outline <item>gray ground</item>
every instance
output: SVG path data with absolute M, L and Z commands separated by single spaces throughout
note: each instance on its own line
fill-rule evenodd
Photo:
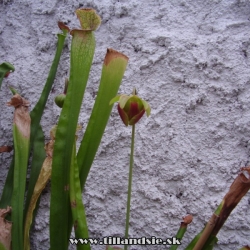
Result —
M 249 165 L 250 137 L 250 7 L 250 0 L 160 0 L 156 1 L 120 0 L 81 1 L 31 0 L 16 1 L 0 0 L 0 62 L 8 61 L 14 64 L 16 71 L 5 80 L 0 93 L 0 145 L 12 145 L 12 108 L 6 107 L 6 103 L 11 96 L 8 86 L 14 86 L 25 98 L 30 100 L 32 109 L 43 88 L 56 46 L 57 21 L 61 20 L 71 27 L 80 27 L 73 11 L 82 6 L 95 8 L 102 18 L 102 25 L 96 33 L 97 46 L 93 65 L 79 122 L 85 127 L 93 104 L 100 77 L 102 63 L 107 47 L 121 51 L 129 57 L 129 63 L 119 92 L 129 94 L 133 87 L 137 88 L 140 96 L 150 103 L 153 114 L 148 118 L 144 117 L 136 127 L 135 163 L 134 169 L 130 237 L 170 237 L 175 235 L 182 217 L 188 213 L 193 214 L 194 219 L 187 232 L 181 250 L 204 225 L 220 202 L 239 171 L 240 167 Z M 84 194 L 90 233 L 92 237 L 123 235 L 124 231 L 128 166 L 131 129 L 124 126 L 114 108 L 90 174 Z M 219 240 L 215 249 L 238 249 L 245 244 L 250 244 L 250 194 L 243 198 L 226 223 L 218 236 Z M 58 120 L 59 110 L 53 102 L 54 97 L 62 91 L 65 77 L 68 76 L 70 37 L 67 42 L 42 122 L 44 132 L 48 138 L 50 129 Z M 49 248 L 49 185 L 43 194 L 35 226 L 31 233 L 34 250 L 45 250 Z M 0 191 L 2 190 L 11 158 L 11 154 L 1 154 Z M 130 249 L 166 249 L 162 246 L 132 247 Z M 97 245 L 93 250 L 105 249 Z

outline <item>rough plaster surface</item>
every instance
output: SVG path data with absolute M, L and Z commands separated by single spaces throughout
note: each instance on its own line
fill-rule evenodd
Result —
M 133 87 L 137 88 L 140 96 L 151 104 L 152 115 L 141 120 L 136 129 L 135 164 L 134 168 L 130 237 L 149 237 L 153 235 L 162 238 L 174 236 L 179 226 L 182 216 L 191 213 L 195 217 L 183 241 L 182 249 L 204 225 L 220 202 L 239 171 L 240 167 L 249 165 L 250 135 L 250 0 L 173 0 L 163 1 L 113 0 L 87 1 L 25 0 L 21 1 L 1 0 L 0 5 L 0 61 L 8 61 L 14 64 L 17 71 L 4 81 L 0 94 L 0 145 L 12 145 L 11 133 L 12 114 L 13 110 L 5 105 L 11 96 L 8 86 L 13 86 L 26 98 L 30 100 L 32 109 L 40 94 L 46 79 L 56 46 L 57 21 L 61 20 L 71 27 L 79 27 L 74 10 L 82 6 L 95 8 L 102 18 L 102 25 L 96 33 L 97 47 L 79 123 L 86 126 L 98 87 L 103 59 L 108 46 L 129 55 L 129 63 L 119 93 L 130 93 Z M 124 232 L 127 182 L 131 128 L 127 128 L 123 125 L 114 108 L 85 188 L 84 197 L 91 237 L 116 236 L 123 236 Z M 231 215 L 218 236 L 219 240 L 215 249 L 238 249 L 245 244 L 250 244 L 250 196 L 248 193 Z M 63 90 L 64 79 L 68 74 L 70 39 L 68 37 L 53 89 L 50 95 L 42 122 L 44 132 L 49 139 L 49 129 L 58 121 L 59 110 L 53 103 L 54 97 Z M 50 186 L 43 193 L 35 225 L 31 233 L 33 250 L 49 249 L 49 233 L 48 229 Z M 1 193 L 11 158 L 11 154 L 1 154 L 0 191 Z M 135 246 L 130 249 L 166 249 L 162 246 Z M 105 249 L 104 247 L 94 246 L 93 250 Z

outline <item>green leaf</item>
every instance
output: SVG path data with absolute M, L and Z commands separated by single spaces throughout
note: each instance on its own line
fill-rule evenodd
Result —
M 3 79 L 7 73 L 11 71 L 14 72 L 15 70 L 14 66 L 11 64 L 7 62 L 5 62 L 1 64 L 0 67 L 0 89 L 2 84 Z
M 107 123 L 111 112 L 112 108 L 109 104 L 112 97 L 116 96 L 124 74 L 127 64 L 129 58 L 121 53 L 111 49 L 108 49 L 104 62 L 102 72 L 98 93 L 87 127 L 77 155 L 77 160 L 80 172 L 80 177 L 82 189 L 85 183 L 90 169 L 97 151 Z
M 184 249 L 187 250 L 192 250 L 199 239 L 202 233 L 201 231 L 200 233 L 196 235 L 192 241 L 191 241 L 187 247 L 187 248 Z
M 4 245 L 0 242 L 0 250 L 9 250 L 7 249 L 6 249 Z
M 30 200 L 29 206 L 26 215 L 24 229 L 24 249 L 26 250 L 30 250 L 30 248 L 29 233 L 32 222 L 34 211 L 35 209 L 40 196 L 48 181 L 51 175 L 52 157 L 53 152 L 54 138 L 55 138 L 51 132 L 51 138 L 50 142 L 46 144 L 46 148 L 47 156 L 43 163 L 42 167 L 36 182 L 32 196 Z
M 41 95 L 37 103 L 33 109 L 30 114 L 31 118 L 31 128 L 30 145 L 30 149 L 33 150 L 33 155 L 31 165 L 30 179 L 28 187 L 24 214 L 26 215 L 29 206 L 36 182 L 40 172 L 43 162 L 45 159 L 46 155 L 44 147 L 45 142 L 44 141 L 44 135 L 42 129 L 40 125 L 40 121 L 53 84 L 56 74 L 62 52 L 67 32 L 63 30 L 63 34 L 57 34 L 58 39 L 56 52 L 44 87 Z
M 66 250 L 68 247 L 68 235 L 70 234 L 69 223 L 70 210 L 69 203 L 69 175 L 72 153 L 79 113 L 92 62 L 95 46 L 95 40 L 93 32 L 89 31 L 74 30 L 70 32 L 73 36 L 71 47 L 71 52 L 70 73 L 69 84 L 66 97 L 64 103 L 59 120 L 56 135 L 56 139 L 54 149 L 52 165 L 51 188 L 50 224 L 50 240 L 51 250 Z
M 123 248 L 111 246 L 107 246 L 106 250 L 123 250 Z
M 40 123 L 38 127 L 37 127 L 33 142 L 33 152 L 32 156 L 30 178 L 29 177 L 28 190 L 26 196 L 26 200 L 24 213 L 26 218 L 27 214 L 28 208 L 30 204 L 32 195 L 34 191 L 35 185 L 36 183 L 42 167 L 42 165 L 46 157 L 46 153 L 44 147 L 45 144 L 44 139 L 44 134 L 40 125 Z M 32 127 L 32 122 L 31 125 Z
M 205 244 L 203 248 L 205 250 L 212 250 L 213 248 L 216 244 L 218 240 L 219 239 L 215 236 L 211 235 Z
M 12 250 L 23 250 L 23 220 L 24 222 L 23 214 L 24 200 L 26 181 L 26 176 L 28 160 L 29 152 L 30 128 L 30 117 L 28 111 L 28 102 L 17 94 L 13 96 L 9 105 L 13 105 L 15 107 L 14 118 L 13 130 L 14 144 L 15 156 L 14 165 L 13 190 L 11 204 L 12 209 L 11 218 L 13 223 L 12 230 Z
M 70 171 L 70 200 L 72 215 L 75 232 L 75 238 L 79 239 L 80 238 L 85 238 L 85 239 L 89 238 L 88 233 L 88 229 L 86 216 L 85 212 L 84 205 L 82 202 L 82 195 L 80 182 L 79 175 L 79 171 L 76 156 L 76 147 L 74 144 L 73 148 Z M 77 246 L 77 250 L 89 250 L 91 249 L 90 244 L 84 245 L 86 244 L 78 244 Z
M 218 240 L 216 236 L 210 236 L 209 238 L 203 247 L 202 250 L 212 250 L 214 246 L 217 242 Z M 185 250 L 193 250 L 197 242 L 202 234 L 202 232 L 201 232 L 195 236 L 195 237 L 190 243 Z
M 31 118 L 31 137 L 30 141 L 32 149 L 33 145 L 37 131 L 39 128 L 40 121 L 49 95 L 55 78 L 60 59 L 64 44 L 66 36 L 65 34 L 57 34 L 58 40 L 56 52 L 50 69 L 46 83 L 44 87 L 41 95 L 37 103 L 33 109 L 30 114 Z M 38 172 L 38 173 L 35 179 L 37 179 L 37 177 L 40 171 L 40 168 Z M 31 174 L 31 178 L 33 178 L 32 173 Z
M 63 30 L 64 34 L 58 34 L 58 39 L 57 48 L 53 62 L 45 85 L 43 91 L 39 100 L 34 108 L 30 113 L 31 119 L 31 127 L 30 148 L 34 147 L 32 161 L 31 166 L 30 181 L 28 187 L 24 214 L 26 215 L 27 211 L 34 188 L 36 182 L 46 155 L 44 148 L 44 137 L 42 129 L 40 125 L 40 121 L 52 86 L 54 81 L 60 58 L 64 44 L 67 32 Z M 3 208 L 11 204 L 11 199 L 13 191 L 14 162 L 14 154 L 13 159 L 11 163 L 2 194 L 0 202 L 0 207 Z M 10 64 L 4 67 L 14 71 L 14 67 L 12 68 Z M 17 93 L 16 90 L 10 87 L 13 95 Z
M 81 26 L 83 30 L 89 30 L 94 31 L 100 26 L 101 22 L 101 18 L 97 15 L 95 10 L 94 9 L 90 9 L 84 8 L 86 9 L 82 8 L 84 9 L 77 9 L 75 12 L 80 22 Z
M 11 205 L 11 200 L 13 191 L 13 187 L 14 169 L 14 157 L 11 162 L 7 176 L 4 187 L 3 189 L 1 198 L 0 203 L 0 208 L 6 208 L 6 207 Z M 10 219 L 9 217 L 8 219 Z

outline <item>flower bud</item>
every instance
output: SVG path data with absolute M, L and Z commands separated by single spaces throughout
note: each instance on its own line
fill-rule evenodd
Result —
M 121 118 L 123 122 L 126 126 L 136 124 L 141 118 L 144 115 L 145 111 L 148 117 L 150 114 L 150 107 L 148 103 L 136 95 L 136 91 L 134 89 L 134 93 L 131 95 L 122 95 L 114 97 L 110 102 L 110 104 L 113 104 L 114 102 L 118 102 L 118 111 Z
M 9 76 L 10 72 L 10 71 L 6 73 L 4 77 L 7 78 Z
M 62 108 L 63 106 L 66 95 L 64 94 L 59 94 L 59 95 L 55 97 L 55 102 L 58 107 Z

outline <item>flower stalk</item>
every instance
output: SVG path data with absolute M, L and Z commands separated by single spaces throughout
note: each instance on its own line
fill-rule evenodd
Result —
M 125 126 L 131 125 L 132 127 L 131 150 L 130 157 L 129 178 L 128 183 L 127 206 L 126 217 L 125 234 L 125 238 L 128 238 L 129 234 L 129 226 L 130 210 L 131 200 L 132 186 L 133 160 L 134 151 L 135 131 L 135 124 L 141 119 L 145 112 L 146 112 L 147 116 L 149 116 L 151 111 L 149 104 L 144 100 L 138 97 L 136 89 L 134 87 L 132 94 L 128 96 L 123 94 L 115 97 L 110 101 L 110 105 L 116 102 L 118 102 L 118 112 Z M 124 245 L 124 250 L 127 250 L 128 245 Z
M 134 159 L 133 161 L 134 149 L 134 145 L 135 129 L 135 125 L 132 125 L 132 130 L 131 147 L 130 161 L 129 176 L 128 186 L 127 203 L 126 221 L 125 232 L 125 238 L 128 238 L 129 227 L 130 209 L 131 200 L 132 184 L 132 179 L 133 165 Z M 125 245 L 124 250 L 127 250 L 127 245 Z

